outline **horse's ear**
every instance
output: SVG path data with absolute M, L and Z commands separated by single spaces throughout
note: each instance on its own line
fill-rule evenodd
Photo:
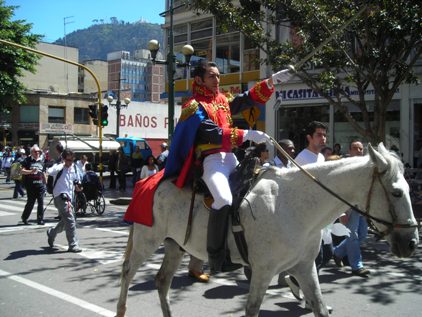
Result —
M 387 161 L 381 153 L 374 149 L 370 143 L 368 143 L 368 151 L 370 156 L 372 160 L 376 165 L 378 167 L 378 171 L 381 173 L 388 169 L 388 163 Z M 381 147 L 381 151 L 382 153 L 384 148 L 385 150 L 385 148 L 382 142 L 378 145 Z

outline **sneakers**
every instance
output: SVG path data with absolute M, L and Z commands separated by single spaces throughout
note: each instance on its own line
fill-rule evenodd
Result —
M 74 246 L 76 247 L 69 248 L 68 251 L 69 252 L 75 253 L 79 253 L 83 251 L 82 250 L 79 246 Z
M 370 273 L 371 272 L 367 269 L 363 267 L 361 268 L 360 268 L 356 270 L 352 270 L 352 274 L 355 275 L 363 277 L 368 277 L 368 276 Z
M 300 288 L 295 278 L 289 275 L 286 275 L 285 277 L 285 281 L 286 283 L 289 287 L 293 295 L 296 299 L 301 300 L 303 299 L 303 296 L 301 294 Z
M 48 241 L 48 243 L 51 249 L 52 248 L 54 247 L 54 239 L 51 235 L 52 228 L 49 228 L 46 233 L 47 233 Z
M 45 224 L 44 220 L 40 220 L 36 222 L 38 223 L 36 224 L 41 225 L 45 225 Z
M 189 270 L 188 276 L 193 278 L 200 282 L 205 283 L 207 283 L 209 280 L 209 275 L 203 272 L 193 270 Z
M 21 218 L 23 224 L 26 225 L 30 225 L 27 219 L 25 219 Z

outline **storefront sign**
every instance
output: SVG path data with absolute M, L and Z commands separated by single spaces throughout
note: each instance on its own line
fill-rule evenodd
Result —
M 304 88 L 298 88 L 282 90 L 277 92 L 277 98 L 281 93 L 282 100 L 285 101 L 314 100 L 312 99 L 326 99 L 322 95 L 310 88 L 302 87 Z M 354 87 L 349 86 L 345 86 L 344 88 L 346 95 L 352 97 L 353 99 L 357 99 L 359 94 L 358 90 Z M 365 92 L 365 97 L 370 97 L 375 95 L 375 89 L 367 89 Z M 334 96 L 334 89 L 327 92 L 329 96 Z M 397 90 L 395 94 L 399 99 L 399 90 Z
M 40 133 L 45 134 L 49 134 L 68 133 L 73 133 L 73 126 L 72 124 L 52 123 L 40 123 Z
M 168 105 L 148 102 L 131 102 L 127 108 L 121 108 L 119 122 L 119 130 L 120 136 L 134 136 L 143 138 L 162 139 L 166 139 L 168 136 Z M 116 109 L 113 107 L 109 107 L 109 125 L 103 128 L 103 134 L 115 134 L 116 130 Z M 181 112 L 181 105 L 175 105 L 174 114 L 175 126 L 176 124 Z M 103 100 L 104 104 L 108 104 L 108 102 Z

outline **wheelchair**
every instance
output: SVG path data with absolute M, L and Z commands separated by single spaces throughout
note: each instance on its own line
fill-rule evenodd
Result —
M 100 215 L 104 214 L 105 208 L 105 199 L 101 191 L 99 191 L 95 184 L 85 183 L 83 186 L 83 190 L 79 192 L 76 192 L 75 208 L 75 212 L 77 216 L 82 216 L 89 212 Z

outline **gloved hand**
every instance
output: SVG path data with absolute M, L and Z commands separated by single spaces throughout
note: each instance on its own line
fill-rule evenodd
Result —
M 254 142 L 258 144 L 260 143 L 267 142 L 267 141 L 270 142 L 270 137 L 265 133 L 261 131 L 255 130 L 244 130 L 244 134 L 243 139 L 245 141 L 249 140 Z
M 291 68 L 290 68 L 279 71 L 271 76 L 273 84 L 275 85 L 285 83 L 289 81 L 292 77 L 294 74 L 294 73 Z

